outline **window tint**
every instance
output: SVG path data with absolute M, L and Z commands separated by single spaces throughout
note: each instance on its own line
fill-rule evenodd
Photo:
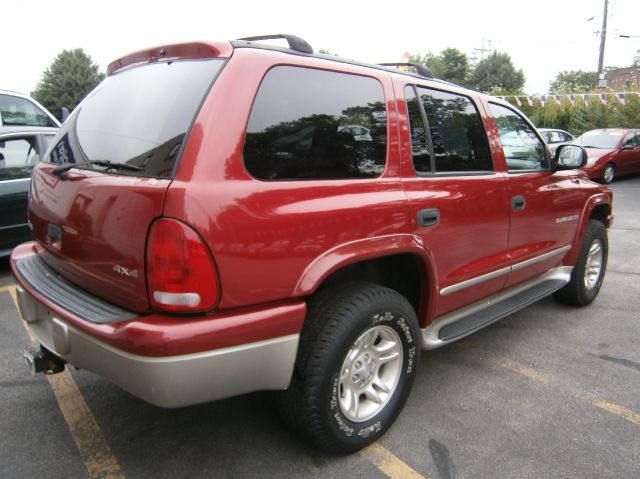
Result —
M 460 172 L 493 171 L 492 160 L 487 138 L 481 118 L 477 110 L 469 98 L 461 95 L 418 87 L 418 93 L 425 110 L 435 158 L 435 164 L 436 172 Z
M 58 127 L 49 117 L 45 112 L 28 99 L 11 95 L 0 94 L 0 125 L 11 126 L 15 125 L 26 126 L 45 126 Z
M 271 69 L 264 78 L 255 99 L 248 124 L 244 147 L 244 162 L 249 173 L 258 179 L 269 180 L 367 178 L 380 176 L 384 169 L 386 160 L 387 120 L 382 86 L 377 80 L 367 77 L 303 68 L 281 66 Z
M 411 146 L 413 165 L 416 172 L 421 173 L 428 173 L 432 171 L 431 160 L 428 137 L 419 105 L 413 86 L 407 86 L 405 89 L 405 95 L 407 102 L 411 140 Z
M 29 136 L 30 137 L 14 138 L 0 140 L 0 180 L 5 180 L 25 178 L 29 178 L 33 167 L 39 160 L 39 156 L 37 148 L 37 142 L 35 137 Z
M 105 79 L 83 102 L 63 126 L 58 141 L 46 160 L 53 163 L 78 163 L 88 160 L 107 160 L 143 167 L 142 172 L 117 170 L 117 174 L 125 174 L 150 177 L 171 177 L 185 135 L 190 127 L 199 107 L 215 76 L 225 62 L 221 59 L 205 60 L 187 60 L 155 63 L 129 69 Z
M 536 170 L 548 168 L 548 163 L 546 149 L 544 145 L 536 135 L 533 130 L 525 120 L 514 111 L 502 106 L 490 103 L 490 108 L 498 129 L 503 149 L 506 159 L 507 167 L 509 171 L 527 170 Z

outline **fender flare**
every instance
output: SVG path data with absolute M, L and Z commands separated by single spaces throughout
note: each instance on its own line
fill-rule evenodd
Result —
M 420 325 L 426 324 L 428 318 L 432 318 L 437 298 L 438 284 L 435 263 L 431 252 L 419 236 L 411 234 L 395 234 L 357 240 L 338 245 L 314 259 L 303 272 L 293 291 L 293 297 L 304 297 L 313 294 L 326 278 L 335 272 L 349 265 L 372 259 L 401 254 L 411 254 L 417 256 L 421 261 L 427 285 L 427 290 L 423 291 L 419 316 Z
M 586 202 L 581 216 L 579 225 L 571 249 L 564 259 L 563 264 L 572 266 L 576 263 L 582 244 L 582 240 L 590 218 L 592 213 L 595 208 L 601 205 L 606 205 L 608 208 L 608 213 L 605 219 L 605 224 L 606 228 L 609 228 L 613 220 L 612 214 L 611 197 L 611 193 L 598 193 L 590 197 Z

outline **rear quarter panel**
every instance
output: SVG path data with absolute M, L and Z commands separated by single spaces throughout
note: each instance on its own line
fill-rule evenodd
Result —
M 409 214 L 406 197 L 398 177 L 399 162 L 396 111 L 390 74 L 382 72 L 376 77 L 383 86 L 388 118 L 387 145 L 387 167 L 381 178 L 352 180 L 262 181 L 252 178 L 245 170 L 242 159 L 244 134 L 255 94 L 265 73 L 274 65 L 296 65 L 328 69 L 328 63 L 320 60 L 273 52 L 260 51 L 258 55 L 251 49 L 236 49 L 206 100 L 192 130 L 175 179 L 167 193 L 163 215 L 183 220 L 195 228 L 207 242 L 216 261 L 222 286 L 221 309 L 273 301 L 292 296 L 305 271 L 320 256 L 339 245 L 367 238 L 383 237 L 407 232 L 409 228 Z M 371 76 L 371 69 L 337 63 L 338 70 Z

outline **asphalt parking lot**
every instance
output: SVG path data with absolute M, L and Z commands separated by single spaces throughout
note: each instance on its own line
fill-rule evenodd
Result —
M 424 354 L 417 380 L 404 412 L 389 433 L 370 448 L 348 457 L 332 457 L 315 451 L 292 435 L 276 416 L 268 394 L 259 393 L 188 408 L 164 410 L 138 400 L 108 382 L 83 370 L 47 377 L 30 377 L 20 354 L 29 341 L 12 299 L 12 279 L 5 259 L 0 264 L 0 478 L 62 477 L 67 478 L 102 477 L 152 478 L 165 477 L 315 477 L 540 478 L 638 478 L 640 472 L 640 175 L 613 182 L 615 223 L 610 233 L 609 264 L 601 294 L 589 308 L 579 309 L 563 306 L 548 298 L 456 344 Z

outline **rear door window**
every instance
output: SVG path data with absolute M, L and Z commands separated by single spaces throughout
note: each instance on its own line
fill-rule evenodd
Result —
M 410 124 L 414 168 L 417 173 L 477 173 L 493 171 L 492 159 L 487 137 L 479 112 L 470 98 L 457 94 L 423 87 L 407 86 L 405 90 Z
M 255 178 L 265 180 L 361 179 L 378 177 L 383 173 L 386 162 L 387 138 L 387 117 L 382 86 L 377 80 L 369 77 L 298 67 L 280 66 L 271 69 L 264 78 L 254 101 L 247 128 L 243 156 L 246 169 Z
M 54 163 L 78 163 L 95 160 L 105 160 L 141 167 L 141 171 L 117 170 L 117 173 L 148 177 L 172 177 L 179 155 L 182 143 L 216 75 L 225 63 L 223 59 L 187 60 L 156 63 L 129 69 L 106 78 L 80 105 L 64 125 L 47 161 Z

